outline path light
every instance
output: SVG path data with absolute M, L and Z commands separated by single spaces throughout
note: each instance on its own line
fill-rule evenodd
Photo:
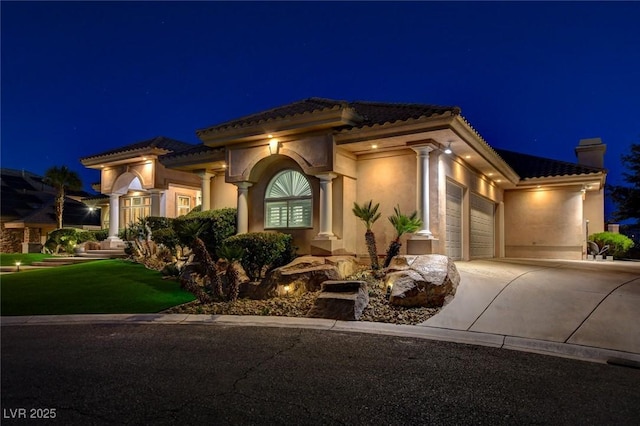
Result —
M 289 285 L 285 285 L 284 288 L 285 294 L 288 298 L 290 290 L 290 286 Z
M 386 298 L 389 299 L 391 294 L 392 286 L 392 284 L 388 284 L 386 291 Z
M 20 267 L 21 263 L 20 261 L 16 261 L 15 263 L 16 267 L 16 272 L 20 272 Z

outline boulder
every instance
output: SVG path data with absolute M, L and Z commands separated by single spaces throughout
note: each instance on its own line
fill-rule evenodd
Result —
M 407 307 L 440 307 L 454 298 L 460 277 L 454 262 L 445 255 L 431 254 L 429 255 L 416 255 L 396 256 L 388 267 L 385 282 L 385 288 L 391 286 L 390 304 Z
M 301 256 L 288 264 L 273 270 L 267 276 L 257 287 L 246 293 L 249 297 L 261 299 L 279 295 L 278 287 L 288 286 L 288 295 L 298 295 L 310 291 L 319 291 L 322 283 L 329 280 L 341 280 L 355 271 L 357 263 L 354 258 L 346 256 L 319 257 L 313 256 Z
M 325 281 L 321 286 L 321 291 L 314 303 L 314 305 L 308 312 L 307 317 L 332 319 L 341 320 L 359 320 L 366 306 L 368 305 L 369 299 L 367 283 L 363 281 Z

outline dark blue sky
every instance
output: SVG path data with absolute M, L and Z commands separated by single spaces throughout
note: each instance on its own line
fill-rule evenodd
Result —
M 41 173 L 53 165 L 66 165 L 80 172 L 86 184 L 99 180 L 98 173 L 82 169 L 78 158 L 159 135 L 196 143 L 195 130 L 240 116 L 312 96 L 341 99 L 425 103 L 461 106 L 462 113 L 492 146 L 574 162 L 574 149 L 580 138 L 601 137 L 608 146 L 606 157 L 610 183 L 622 183 L 620 157 L 640 136 L 640 2 L 500 2 L 478 3 L 454 2 L 316 2 L 312 3 L 232 2 L 1 2 L 1 166 Z

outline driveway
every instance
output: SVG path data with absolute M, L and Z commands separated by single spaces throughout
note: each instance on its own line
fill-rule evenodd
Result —
M 437 315 L 420 325 L 435 329 L 459 330 L 508 336 L 538 342 L 540 347 L 551 344 L 568 344 L 640 354 L 640 262 L 551 261 L 541 260 L 502 259 L 498 260 L 476 260 L 468 262 L 455 262 L 462 278 L 454 300 Z

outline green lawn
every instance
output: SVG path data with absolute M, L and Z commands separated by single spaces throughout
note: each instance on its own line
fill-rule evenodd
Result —
M 35 261 L 40 261 L 45 258 L 52 256 L 50 255 L 35 253 L 26 254 L 12 253 L 8 254 L 2 253 L 0 256 L 0 266 L 14 266 L 17 261 L 21 261 L 21 265 L 29 265 Z
M 193 295 L 181 289 L 178 283 L 172 280 L 163 280 L 159 272 L 148 270 L 142 265 L 122 260 L 103 260 L 88 263 L 27 271 L 3 275 L 0 279 L 1 303 L 1 315 L 77 314 L 86 313 L 154 313 L 195 299 Z

